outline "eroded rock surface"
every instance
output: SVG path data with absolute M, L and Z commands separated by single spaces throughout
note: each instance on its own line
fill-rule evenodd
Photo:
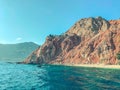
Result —
M 47 63 L 50 64 L 118 64 L 119 62 L 116 57 L 116 54 L 120 52 L 120 20 L 114 20 L 108 21 L 102 18 L 103 17 L 98 17 L 96 18 L 88 18 L 82 19 L 76 23 L 66 32 L 62 35 L 58 35 L 54 36 L 55 35 L 49 35 L 46 39 L 45 43 L 39 48 L 32 53 L 24 62 L 24 63 L 43 64 Z

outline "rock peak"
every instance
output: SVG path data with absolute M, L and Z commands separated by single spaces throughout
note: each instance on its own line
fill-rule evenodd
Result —
M 91 33 L 90 32 L 95 34 L 99 32 L 100 30 L 104 31 L 108 29 L 110 25 L 108 21 L 105 19 L 99 16 L 99 17 L 94 18 L 92 17 L 88 18 L 84 18 L 75 23 L 67 32 L 68 34 L 73 33 L 78 34 L 76 35 L 81 35 L 85 32 L 89 32 L 85 34 Z

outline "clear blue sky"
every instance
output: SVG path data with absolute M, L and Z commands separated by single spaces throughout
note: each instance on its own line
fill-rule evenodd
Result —
M 41 44 L 45 41 L 45 37 L 50 34 L 60 34 L 64 32 L 70 28 L 75 22 L 82 18 L 89 17 L 94 17 L 101 16 L 107 19 L 108 20 L 112 19 L 116 19 L 120 18 L 120 0 L 0 0 L 0 43 L 16 43 L 29 41 L 38 42 L 36 43 Z

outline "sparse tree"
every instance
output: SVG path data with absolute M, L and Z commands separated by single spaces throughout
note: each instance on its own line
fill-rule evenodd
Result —
M 116 56 L 119 61 L 120 59 L 120 53 L 117 53 L 117 56 Z

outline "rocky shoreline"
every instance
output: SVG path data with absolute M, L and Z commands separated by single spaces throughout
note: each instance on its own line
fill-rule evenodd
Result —
M 110 69 L 120 69 L 120 65 L 108 65 L 96 64 L 77 64 L 73 65 L 64 65 L 67 66 L 71 66 L 80 67 L 84 67 L 97 68 Z

